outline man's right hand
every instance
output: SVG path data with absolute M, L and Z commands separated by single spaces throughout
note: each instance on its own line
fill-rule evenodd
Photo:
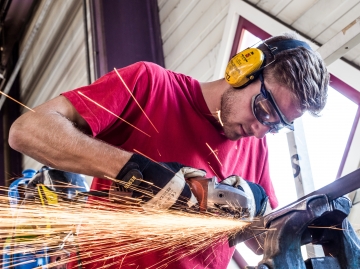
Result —
M 156 163 L 141 155 L 137 154 L 133 154 L 130 159 L 121 170 L 117 176 L 118 181 L 117 184 L 121 184 L 124 190 L 132 190 L 132 197 L 137 198 L 142 200 L 142 207 L 148 209 L 167 209 L 171 207 L 176 208 L 188 208 L 197 205 L 198 201 L 193 194 L 188 184 L 186 183 L 185 178 L 199 177 L 203 177 L 206 175 L 206 171 L 184 166 L 178 162 L 161 163 Z

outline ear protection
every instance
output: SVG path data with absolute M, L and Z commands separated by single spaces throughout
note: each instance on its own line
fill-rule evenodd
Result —
M 230 59 L 225 71 L 225 78 L 228 83 L 235 88 L 242 88 L 248 85 L 256 79 L 265 66 L 265 55 L 261 49 L 255 48 L 248 48 L 240 52 Z M 299 47 L 303 47 L 309 50 L 311 50 L 310 46 L 306 43 L 302 41 L 290 39 L 286 39 L 268 44 L 264 43 L 270 51 L 273 56 L 285 50 L 293 49 Z

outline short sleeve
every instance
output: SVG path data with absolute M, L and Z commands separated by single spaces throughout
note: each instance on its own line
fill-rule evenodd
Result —
M 126 107 L 131 97 L 128 89 L 132 92 L 134 92 L 136 88 L 142 89 L 146 89 L 148 82 L 148 76 L 146 67 L 143 62 L 139 62 L 117 70 L 127 86 L 126 88 L 115 71 L 113 71 L 105 75 L 90 85 L 78 88 L 74 90 L 63 93 L 62 95 L 66 97 L 89 125 L 92 131 L 93 136 L 97 135 L 115 122 L 121 115 L 123 111 Z

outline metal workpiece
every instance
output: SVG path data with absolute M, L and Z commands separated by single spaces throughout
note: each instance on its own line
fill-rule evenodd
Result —
M 300 210 L 305 207 L 307 207 L 307 203 L 309 197 L 315 197 L 318 195 L 326 195 L 328 201 L 332 201 L 339 197 L 343 196 L 356 189 L 360 188 L 360 168 L 354 171 L 343 177 L 338 179 L 331 183 L 301 198 L 285 207 L 278 210 L 266 216 L 252 219 L 250 225 L 246 227 L 240 231 L 236 234 L 231 236 L 228 241 L 230 246 L 233 246 L 237 244 L 248 240 L 252 238 L 257 237 L 261 234 L 267 231 L 267 227 L 266 227 L 270 220 L 274 220 L 278 217 L 281 217 L 285 214 L 290 211 L 296 210 Z
M 302 201 L 268 215 L 264 220 L 264 228 L 266 228 L 266 236 L 262 246 L 264 253 L 263 258 L 257 266 L 248 268 L 261 269 L 265 268 L 270 269 L 333 269 L 337 268 L 342 269 L 356 269 L 360 268 L 360 242 L 346 218 L 350 210 L 350 201 L 344 197 L 340 197 L 330 202 L 326 195 L 315 195 L 306 198 Z M 309 243 L 320 245 L 324 248 L 325 257 L 319 257 L 303 260 L 300 247 Z

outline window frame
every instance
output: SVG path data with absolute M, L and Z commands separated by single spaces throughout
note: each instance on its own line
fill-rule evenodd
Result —
M 264 39 L 285 32 L 294 31 L 280 22 L 245 2 L 236 0 L 230 0 L 229 11 L 226 20 L 225 27 L 216 64 L 213 80 L 223 78 L 225 69 L 230 58 L 235 55 L 238 47 L 243 29 L 245 29 L 252 33 L 256 33 L 259 38 Z M 360 71 L 339 58 L 327 67 L 331 74 L 330 81 L 333 88 L 350 99 L 358 105 L 358 109 L 348 139 L 336 178 L 343 176 L 357 169 L 360 163 L 360 151 L 357 150 L 360 146 L 360 86 L 356 78 L 360 77 Z M 243 266 L 245 262 L 236 249 L 233 258 L 237 264 Z M 288 137 L 289 151 L 300 146 L 295 144 L 296 136 Z M 309 164 L 309 158 L 303 158 L 306 164 L 300 167 L 304 172 L 312 174 Z M 320 47 L 305 37 L 301 37 L 310 44 L 315 51 Z M 307 155 L 306 145 L 300 145 L 301 155 Z M 313 185 L 312 177 L 311 175 L 309 185 L 312 185 L 309 189 L 302 192 L 310 192 Z M 312 249 L 312 254 L 318 254 L 318 249 Z M 302 124 L 300 120 L 300 129 L 302 129 Z
M 223 77 L 223 73 L 230 58 L 235 55 L 241 36 L 243 28 L 263 39 L 285 32 L 293 31 L 293 30 L 275 19 L 267 15 L 249 4 L 242 1 L 230 0 L 228 16 L 226 20 L 225 27 L 215 70 L 214 79 L 218 79 Z M 330 85 L 336 90 L 360 106 L 360 86 L 355 78 L 360 76 L 360 71 L 342 60 L 339 59 L 328 66 L 329 71 L 331 74 L 330 81 Z M 337 174 L 337 178 L 345 175 L 355 170 L 359 167 L 360 159 L 360 151 L 354 150 L 360 146 L 360 128 L 357 127 L 360 125 L 360 107 L 358 107 L 354 122 L 347 142 L 339 169 Z M 307 38 L 302 36 L 303 39 L 309 43 L 315 51 L 320 47 Z M 304 164 L 301 169 L 304 171 L 307 170 Z M 306 154 L 306 147 L 301 150 Z

